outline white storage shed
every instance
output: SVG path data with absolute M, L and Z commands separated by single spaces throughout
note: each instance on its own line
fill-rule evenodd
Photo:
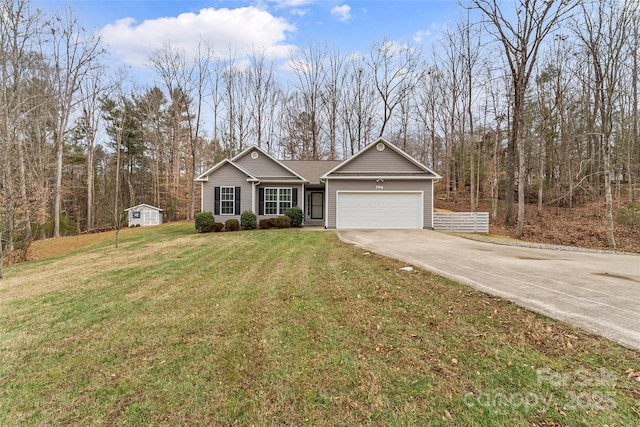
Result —
M 143 226 L 153 226 L 162 224 L 162 209 L 146 204 L 141 204 L 124 210 L 128 212 L 128 227 Z

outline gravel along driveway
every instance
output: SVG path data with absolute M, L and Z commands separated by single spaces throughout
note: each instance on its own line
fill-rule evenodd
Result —
M 428 230 L 341 230 L 336 232 L 342 241 L 354 244 L 364 249 L 397 259 L 471 286 L 481 291 L 511 300 L 519 305 L 553 318 L 565 321 L 634 349 L 640 350 L 640 256 L 619 254 L 534 248 L 490 243 L 462 238 L 454 235 Z

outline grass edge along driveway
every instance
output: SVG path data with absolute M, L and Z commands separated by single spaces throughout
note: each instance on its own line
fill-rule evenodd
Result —
M 640 368 L 640 355 L 612 343 L 421 270 L 401 271 L 403 264 L 341 243 L 333 233 L 274 230 L 196 235 L 191 224 L 171 224 L 126 234 L 117 250 L 108 241 L 81 251 L 8 268 L 0 287 L 0 425 L 182 425 L 186 424 L 329 425 L 376 424 L 489 425 L 635 425 L 640 419 L 640 383 L 634 378 Z

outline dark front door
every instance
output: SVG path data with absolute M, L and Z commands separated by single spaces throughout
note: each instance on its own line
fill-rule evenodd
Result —
M 311 192 L 311 212 L 310 219 L 323 219 L 324 207 L 324 192 Z

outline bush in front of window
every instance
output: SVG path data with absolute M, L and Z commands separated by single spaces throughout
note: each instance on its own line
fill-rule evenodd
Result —
M 277 228 L 282 229 L 291 227 L 291 219 L 287 216 L 277 216 L 279 217 L 271 218 L 271 223 L 273 228 Z
M 214 221 L 214 215 L 210 212 L 199 212 L 195 217 L 195 227 L 196 231 L 200 233 L 204 233 L 211 232 L 213 228 Z
M 213 225 L 213 232 L 221 232 L 224 228 L 224 224 L 219 222 L 215 222 Z
M 261 219 L 259 222 L 259 228 L 262 229 L 269 229 L 274 227 L 273 223 L 272 222 L 272 218 L 264 218 L 266 219 Z
M 225 221 L 225 227 L 227 231 L 238 231 L 240 228 L 240 222 L 236 219 L 229 219 Z
M 251 230 L 255 229 L 257 224 L 257 218 L 255 214 L 255 213 L 249 210 L 246 210 L 242 212 L 240 221 L 241 225 L 244 229 Z
M 259 225 L 260 229 L 265 229 L 278 228 L 282 229 L 291 227 L 291 219 L 286 216 L 277 216 L 279 217 L 267 218 L 260 220 Z
M 303 216 L 303 212 L 301 208 L 297 206 L 295 206 L 285 210 L 284 213 L 285 216 L 290 218 L 290 227 L 302 227 Z

